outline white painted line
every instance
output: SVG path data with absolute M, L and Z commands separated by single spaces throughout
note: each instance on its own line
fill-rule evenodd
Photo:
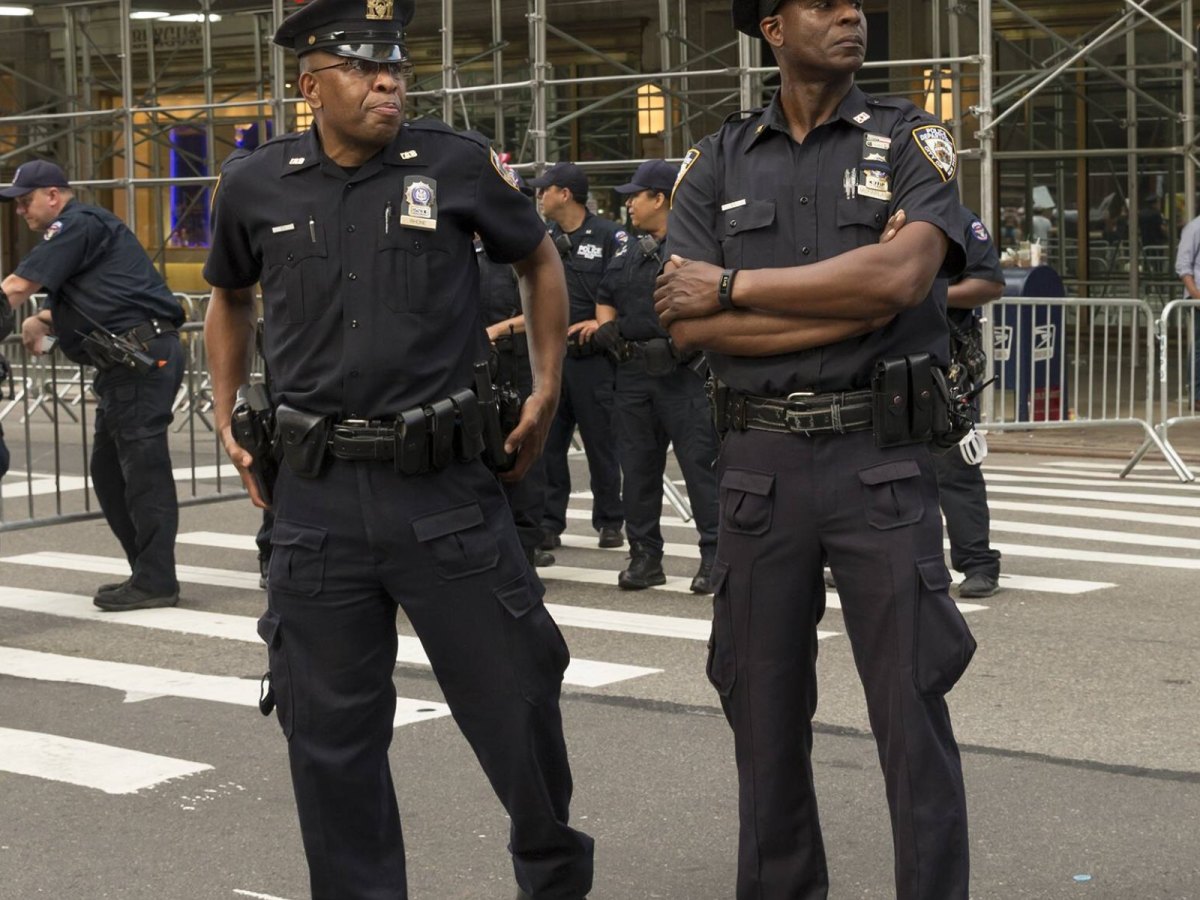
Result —
M 987 487 L 989 498 L 994 494 L 1017 495 L 1031 495 L 1045 499 L 1053 498 L 1058 499 L 1092 501 L 1114 504 L 1134 504 L 1183 508 L 1200 508 L 1200 496 L 1192 497 L 1180 497 L 1151 494 L 1124 494 L 1115 492 L 1072 490 L 1030 486 L 1022 486 L 994 483 L 990 479 Z
M 205 531 L 181 533 L 177 537 L 177 543 L 212 547 L 235 550 L 258 551 L 254 535 L 222 533 Z
M 166 696 L 222 703 L 247 707 L 257 707 L 260 687 L 259 680 L 200 674 L 122 663 L 0 647 L 0 674 L 25 679 L 89 685 L 121 691 L 126 694 L 126 703 Z M 398 697 L 394 726 L 398 727 L 450 715 L 446 704 Z
M 1008 556 L 1121 565 L 1129 565 L 1173 569 L 1200 570 L 1200 558 L 1171 557 L 1125 554 L 1102 551 L 1094 551 L 998 543 L 991 543 L 993 548 Z M 949 547 L 948 540 L 944 546 Z
M 0 561 L 14 564 L 89 572 L 126 578 L 130 575 L 130 568 L 124 559 L 110 557 L 49 551 L 38 552 L 8 557 L 0 557 Z M 182 583 L 235 588 L 262 591 L 258 586 L 259 575 L 258 570 L 241 572 L 218 568 L 191 566 L 176 566 L 177 579 Z
M 10 470 L 3 485 L 0 485 L 0 496 L 7 498 L 24 498 L 31 494 L 35 496 L 53 494 L 58 490 L 64 493 L 83 490 L 88 482 L 83 476 L 62 476 L 56 485 L 54 473 L 34 473 L 30 476 L 16 470 Z M 194 478 L 199 481 L 216 480 L 218 472 L 223 479 L 231 479 L 240 486 L 240 477 L 232 464 L 224 464 L 219 467 L 212 465 L 196 467 L 194 475 L 191 467 L 173 468 L 173 477 L 176 482 L 186 483 Z
M 114 624 L 153 628 L 179 633 L 225 638 L 263 645 L 256 632 L 257 620 L 251 617 L 216 614 L 177 608 L 139 610 L 117 613 L 105 613 L 94 608 L 90 598 L 76 595 L 0 587 L 0 607 Z M 663 670 L 573 658 L 564 676 L 564 683 L 575 686 L 595 687 L 656 673 Z M 429 666 L 429 660 L 417 637 L 398 635 L 397 662 L 410 665 Z M 35 565 L 36 553 L 21 558 L 22 564 Z M 411 702 L 421 708 L 431 705 L 415 700 Z M 397 718 L 403 710 L 398 706 Z
M 1055 468 L 1061 467 L 1070 468 L 1097 469 L 1107 470 L 1112 469 L 1113 464 L 1108 462 L 1077 460 L 1048 460 L 1043 463 L 1043 466 Z M 1166 463 L 1156 463 L 1141 461 L 1134 471 L 1151 470 L 1161 470 L 1167 472 L 1172 472 L 1170 465 Z M 986 463 L 985 469 L 989 467 Z
M 685 528 L 695 533 L 694 521 L 684 521 L 674 513 L 673 507 L 664 504 L 664 510 L 672 510 L 670 515 L 665 514 L 660 517 L 660 525 L 664 527 Z M 578 520 L 590 523 L 592 518 L 591 507 L 567 508 L 566 518 L 570 520 Z M 595 546 L 598 535 L 592 539 L 592 546 Z
M 1121 509 L 1116 510 L 1068 505 L 1029 503 L 1016 501 L 995 500 L 989 497 L 989 509 L 1010 512 L 1029 512 L 1055 516 L 1133 522 L 1156 525 L 1200 529 L 1200 517 L 1153 513 Z
M 1142 546 L 1157 548 L 1170 548 L 1200 550 L 1200 539 L 1144 533 L 1068 527 L 1029 522 L 1020 522 L 992 519 L 990 525 L 991 531 L 1010 532 L 1026 535 L 1035 535 L 1074 540 L 1081 540 Z
M 255 900 L 286 900 L 288 899 L 273 895 L 240 889 L 234 889 L 233 893 L 237 895 L 252 898 Z
M 48 734 L 0 728 L 0 771 L 92 788 L 110 794 L 130 794 L 175 779 L 190 776 L 213 768 L 209 765 Z
M 626 556 L 630 553 L 628 543 L 616 548 L 599 548 L 597 543 L 598 537 L 589 535 L 580 535 L 569 533 L 562 533 L 560 538 L 564 547 L 583 549 L 601 550 Z M 699 547 L 695 544 L 664 542 L 664 555 L 671 558 L 692 559 L 698 561 L 701 557 Z M 612 572 L 608 581 L 616 584 L 616 572 Z M 539 569 L 539 574 L 543 571 L 548 571 L 549 567 L 545 570 Z M 690 577 L 686 581 L 690 586 Z
M 1143 472 L 1140 465 L 1126 478 L 1120 479 L 1120 472 L 1123 467 L 1120 463 L 1088 468 L 1082 465 L 1072 466 L 1064 465 L 1050 470 L 1040 466 L 990 465 L 985 464 L 983 468 L 986 476 L 992 473 L 1021 474 L 1029 474 L 1045 476 L 1068 476 L 1095 480 L 1098 485 L 1121 484 L 1141 484 L 1148 487 L 1155 488 L 1160 486 L 1160 482 L 1177 486 L 1181 485 L 1178 478 L 1172 474 L 1155 475 Z
M 1113 492 L 1106 499 L 1127 503 L 1150 502 L 1161 500 L 1182 500 L 1186 502 L 1170 505 L 1180 505 L 1200 508 L 1200 494 L 1194 485 L 1178 483 L 1151 484 L 1115 479 L 1037 477 L 1039 476 L 1010 475 L 989 470 L 985 475 L 990 489 L 992 483 L 1018 484 L 1030 486 L 1039 485 L 1058 485 L 1097 488 Z M 1150 489 L 1167 493 L 1136 493 L 1132 491 Z M 1172 497 L 1171 494 L 1189 494 L 1189 497 Z
M 999 580 L 1000 585 L 1006 589 L 1070 595 L 1078 595 L 1104 589 L 1115 587 L 1115 583 L 1033 576 L 1016 575 L 1001 573 Z M 959 584 L 964 580 L 964 576 L 952 571 L 951 576 L 953 584 Z

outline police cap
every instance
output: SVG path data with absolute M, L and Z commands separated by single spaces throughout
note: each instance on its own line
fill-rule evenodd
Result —
M 585 203 L 588 195 L 589 182 L 586 174 L 582 168 L 570 162 L 559 162 L 551 166 L 541 175 L 527 181 L 528 185 L 533 188 L 539 189 L 551 186 L 566 188 L 570 190 L 576 202 L 581 204 Z
M 414 16 L 415 0 L 313 0 L 299 10 L 286 18 L 274 35 L 274 43 L 292 50 L 299 56 L 319 49 L 336 55 L 385 62 L 399 62 L 408 58 L 404 39 L 404 29 Z
M 33 160 L 20 166 L 14 175 L 12 185 L 6 188 L 0 189 L 0 199 L 9 200 L 23 196 L 38 188 L 47 187 L 69 187 L 69 182 L 63 170 L 53 162 L 46 160 Z
M 669 195 L 673 188 L 679 172 L 679 167 L 670 164 L 663 160 L 648 160 L 639 165 L 630 183 L 613 188 L 618 194 L 632 194 L 647 190 L 661 192 Z
M 761 37 L 761 31 L 758 25 L 763 19 L 773 14 L 784 0 L 732 0 L 732 16 L 734 27 L 739 31 L 753 37 Z

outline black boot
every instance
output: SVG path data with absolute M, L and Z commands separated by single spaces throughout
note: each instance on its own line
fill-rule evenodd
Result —
M 631 554 L 631 560 L 629 566 L 618 575 L 618 583 L 620 588 L 628 590 L 638 590 L 665 584 L 666 578 L 661 565 L 661 554 L 655 556 L 649 551 L 639 546 L 633 546 Z
M 712 560 L 702 560 L 698 569 L 692 580 L 690 588 L 692 592 L 699 594 L 713 594 L 713 587 L 711 581 Z

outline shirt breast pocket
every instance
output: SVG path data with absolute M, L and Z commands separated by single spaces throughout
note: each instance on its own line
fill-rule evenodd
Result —
M 384 288 L 381 299 L 387 308 L 398 313 L 424 313 L 434 308 L 434 290 L 437 285 L 450 283 L 442 271 L 449 257 L 448 250 L 442 246 L 435 232 L 422 232 L 412 229 L 392 228 L 379 234 L 377 248 L 379 270 L 376 274 Z
M 775 266 L 774 244 L 777 230 L 775 226 L 776 213 L 775 200 L 757 200 L 724 212 L 720 224 L 719 233 L 723 230 L 722 247 L 725 266 L 732 268 L 766 268 Z
M 887 202 L 865 197 L 847 198 L 838 199 L 837 214 L 838 236 L 840 242 L 839 253 L 877 242 L 888 219 Z
M 282 283 L 285 305 L 285 321 L 293 325 L 315 317 L 320 300 L 315 286 L 325 282 L 321 277 L 327 255 L 324 229 L 319 224 L 283 234 L 273 235 L 264 247 L 264 263 L 269 277 L 273 275 Z

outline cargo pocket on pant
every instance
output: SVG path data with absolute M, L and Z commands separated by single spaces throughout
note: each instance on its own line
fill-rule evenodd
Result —
M 732 614 L 728 593 L 728 565 L 717 558 L 713 564 L 711 578 L 714 591 L 713 608 L 713 624 L 708 646 L 706 673 L 710 682 L 722 697 L 729 697 L 736 680 L 736 653 L 733 641 Z
M 268 664 L 271 688 L 274 694 L 276 715 L 285 738 L 290 739 L 293 732 L 293 722 L 292 717 L 293 703 L 290 671 L 283 641 L 282 626 L 280 618 L 276 612 L 268 610 L 257 621 L 257 632 L 268 648 Z
M 731 534 L 762 535 L 770 529 L 773 516 L 773 491 L 776 477 L 772 474 L 742 469 L 729 468 L 723 474 L 720 482 L 722 527 Z
M 536 704 L 559 691 L 563 675 L 571 658 L 565 640 L 542 601 L 544 589 L 538 580 L 532 580 L 522 573 L 518 578 L 495 588 L 494 593 L 502 608 L 503 629 L 514 676 L 523 697 Z
M 924 695 L 942 695 L 950 690 L 965 671 L 976 649 L 976 643 L 961 613 L 949 595 L 949 573 L 941 556 L 917 561 L 918 584 L 914 626 L 913 669 L 917 690 Z
M 271 588 L 306 596 L 315 596 L 322 591 L 325 566 L 324 546 L 327 536 L 325 529 L 276 518 L 272 531 L 271 540 L 273 548 L 269 576 Z
M 888 530 L 915 524 L 922 520 L 924 512 L 924 504 L 920 488 L 920 468 L 915 459 L 903 459 L 860 470 L 858 474 L 862 486 L 865 515 L 868 523 L 875 529 Z
M 465 505 L 423 516 L 412 521 L 415 537 L 426 549 L 432 558 L 434 571 L 444 580 L 456 580 L 493 569 L 499 561 L 499 548 L 496 538 L 486 523 L 481 508 L 476 501 Z

